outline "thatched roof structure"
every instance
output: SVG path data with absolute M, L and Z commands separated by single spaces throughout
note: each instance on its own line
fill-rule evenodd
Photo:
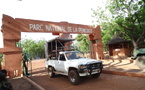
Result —
M 130 41 L 123 39 L 122 38 L 118 36 L 114 36 L 107 44 L 108 45 L 121 43 L 128 42 Z

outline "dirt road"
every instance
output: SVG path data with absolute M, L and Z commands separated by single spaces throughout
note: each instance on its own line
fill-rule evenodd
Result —
M 30 79 L 42 87 L 47 90 L 145 90 L 145 78 L 133 77 L 124 76 L 108 74 L 100 74 L 102 75 L 98 78 L 85 77 L 81 78 L 81 83 L 78 85 L 73 85 L 68 81 L 68 77 L 60 75 L 58 75 L 54 78 L 49 78 L 47 71 L 44 66 L 44 60 L 40 60 L 42 61 L 34 61 L 32 64 L 33 68 L 32 73 L 33 76 L 28 78 L 30 78 Z M 25 80 L 21 79 L 16 80 L 18 79 L 12 81 L 12 85 L 14 86 L 15 90 L 19 90 L 21 87 L 21 90 L 36 90 L 36 88 L 28 82 Z
M 106 74 L 100 74 L 102 75 L 98 78 L 85 77 L 81 78 L 81 83 L 78 85 L 74 85 L 70 84 L 67 77 L 66 76 L 58 75 L 54 78 L 49 78 L 47 71 L 43 66 L 39 67 L 40 68 L 36 67 L 36 66 L 38 62 L 35 62 L 35 69 L 33 69 L 33 76 L 29 78 L 47 90 L 145 90 L 145 78 L 132 77 L 116 75 Z M 38 63 L 44 66 L 44 61 L 42 61 Z
M 124 76 L 115 75 L 107 74 L 100 74 L 102 75 L 98 78 L 85 77 L 81 78 L 81 82 L 80 84 L 75 86 L 76 85 L 71 85 L 69 82 L 67 77 L 66 76 L 58 75 L 54 78 L 49 78 L 47 74 L 47 72 L 41 72 L 41 75 L 39 72 L 39 74 L 32 77 L 30 78 L 34 81 L 41 86 L 47 90 L 145 90 L 145 79 L 143 78 L 132 77 Z

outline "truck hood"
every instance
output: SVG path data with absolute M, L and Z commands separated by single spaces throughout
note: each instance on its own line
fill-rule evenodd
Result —
M 96 63 L 101 63 L 103 61 L 93 59 L 85 58 L 82 58 L 78 59 L 73 59 L 68 61 L 72 64 L 70 65 L 79 65 L 83 64 Z

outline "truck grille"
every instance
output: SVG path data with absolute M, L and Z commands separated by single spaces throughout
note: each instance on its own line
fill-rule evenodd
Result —
M 93 64 L 88 64 L 87 67 L 89 69 L 100 68 L 101 67 L 101 63 L 91 63 Z

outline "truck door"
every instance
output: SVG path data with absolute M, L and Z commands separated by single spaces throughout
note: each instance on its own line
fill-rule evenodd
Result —
M 65 66 L 64 65 L 66 61 L 66 59 L 64 55 L 65 54 L 60 54 L 58 58 L 58 62 L 56 66 L 56 70 L 63 72 L 67 72 L 65 70 Z

